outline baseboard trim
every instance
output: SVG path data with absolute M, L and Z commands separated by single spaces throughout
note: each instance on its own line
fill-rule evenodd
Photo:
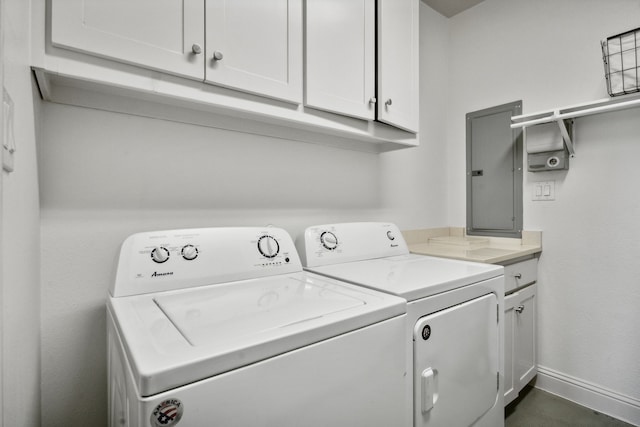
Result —
M 624 395 L 597 385 L 565 374 L 543 366 L 538 366 L 538 375 L 535 383 L 535 387 L 600 412 L 640 427 L 640 400 L 629 396 Z

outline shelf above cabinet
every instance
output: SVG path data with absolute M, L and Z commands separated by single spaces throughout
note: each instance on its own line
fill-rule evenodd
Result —
M 377 153 L 417 146 L 419 142 L 417 134 L 404 131 L 382 123 L 357 119 L 319 111 L 296 104 L 240 92 L 154 71 L 111 62 L 98 58 L 81 58 L 81 60 L 45 55 L 42 65 L 32 67 L 42 98 L 47 101 L 172 121 L 317 144 L 352 150 Z
M 511 119 L 511 129 L 524 128 L 541 124 L 550 123 L 554 122 L 558 124 L 563 140 L 572 158 L 575 154 L 574 145 L 571 134 L 568 130 L 573 119 L 580 117 L 632 108 L 640 107 L 640 95 L 636 95 L 638 94 L 600 100 L 572 106 L 529 114 L 514 116 Z

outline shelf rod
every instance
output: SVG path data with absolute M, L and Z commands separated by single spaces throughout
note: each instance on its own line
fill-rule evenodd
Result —
M 618 103 L 605 105 L 597 107 L 588 108 L 577 110 L 572 112 L 564 113 L 560 109 L 560 113 L 556 117 L 565 119 L 570 118 L 575 118 L 583 116 L 620 110 L 637 107 L 640 107 L 640 98 L 636 99 Z
M 640 107 L 640 97 L 630 100 L 609 103 L 595 107 L 587 105 L 580 107 L 571 107 L 554 111 L 550 111 L 546 116 L 535 119 L 522 121 L 510 124 L 512 129 L 525 127 L 543 123 L 548 123 L 564 119 L 574 118 L 601 113 L 637 107 Z M 520 116 L 514 116 L 511 120 L 519 120 L 527 116 L 522 115 Z M 535 114 L 531 116 L 539 116 L 542 114 Z M 562 112 L 568 110 L 568 112 Z
M 532 120 L 520 122 L 518 123 L 513 123 L 509 126 L 513 129 L 525 127 L 535 125 L 537 124 L 548 123 L 555 121 L 556 119 L 555 115 L 552 113 L 549 114 L 551 115 L 540 118 Z

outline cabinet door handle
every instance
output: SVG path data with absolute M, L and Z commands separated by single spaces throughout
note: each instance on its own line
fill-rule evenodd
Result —
M 518 274 L 514 274 L 514 278 L 519 279 L 523 278 L 522 277 L 522 274 L 520 273 L 516 273 Z
M 377 101 L 378 100 L 374 97 L 371 97 L 369 101 L 370 104 L 375 104 Z
M 391 106 L 392 104 L 392 99 L 388 99 L 385 103 L 386 106 Z
M 214 51 L 213 55 L 213 59 L 217 61 L 222 60 L 224 56 L 222 52 L 218 51 Z
M 518 306 L 514 309 L 518 314 L 519 314 L 523 312 L 525 307 L 524 305 L 520 305 Z
M 196 43 L 195 42 L 192 46 L 192 53 L 197 55 L 202 53 L 202 48 L 200 44 Z

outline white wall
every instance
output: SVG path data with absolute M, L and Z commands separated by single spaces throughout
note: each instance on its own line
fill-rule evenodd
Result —
M 17 0 L 5 0 L 2 21 L 5 41 L 0 53 L 4 59 L 4 83 L 14 103 L 15 169 L 13 173 L 2 172 L 2 228 L 3 302 L 1 310 L 3 326 L 3 397 L 2 420 L 4 426 L 40 426 L 40 321 L 40 278 L 39 213 L 35 134 L 34 108 L 38 107 L 33 101 L 31 75 L 28 67 L 30 14 L 28 2 Z
M 342 221 L 381 220 L 395 221 L 403 228 L 444 226 L 447 221 L 447 207 L 441 200 L 446 191 L 444 130 L 437 122 L 443 120 L 445 100 L 441 84 L 446 77 L 445 69 L 428 61 L 422 70 L 423 119 L 420 147 L 380 155 L 329 148 L 323 146 L 60 105 L 43 103 L 42 136 L 38 144 L 42 224 L 42 421 L 47 426 L 98 426 L 106 424 L 106 346 L 105 301 L 120 243 L 128 235 L 138 231 L 167 228 L 271 224 L 283 227 L 295 236 L 311 224 Z M 421 4 L 422 35 L 420 48 L 434 53 L 422 56 L 446 65 L 446 20 Z M 440 182 L 440 186 L 429 188 L 429 182 Z
M 42 130 L 38 145 L 41 205 L 42 265 L 42 424 L 49 426 L 104 426 L 106 409 L 105 326 L 104 304 L 120 242 L 131 232 L 162 228 L 262 224 L 282 226 L 295 235 L 309 224 L 332 221 L 392 220 L 403 229 L 465 224 L 464 116 L 467 112 L 522 98 L 526 112 L 606 97 L 598 42 L 603 37 L 637 26 L 640 0 L 488 0 L 449 21 L 421 3 L 421 147 L 375 155 L 291 141 L 44 103 Z M 622 402 L 619 415 L 640 399 L 638 363 L 640 337 L 637 332 L 639 296 L 633 262 L 638 254 L 637 197 L 638 173 L 633 166 L 640 152 L 638 109 L 581 119 L 577 123 L 577 154 L 568 172 L 525 174 L 525 228 L 544 230 L 544 251 L 540 261 L 539 356 L 543 369 L 565 382 L 591 388 L 607 399 Z M 532 181 L 556 179 L 557 201 L 530 202 Z M 22 301 L 32 296 L 31 274 L 21 273 L 27 288 L 13 288 Z M 28 214 L 18 222 L 32 225 L 32 202 L 22 201 Z M 27 248 L 37 247 L 37 237 L 27 231 Z M 31 309 L 20 316 L 33 319 L 33 306 L 21 304 Z M 33 381 L 17 389 L 33 391 Z M 33 196 L 33 184 L 28 184 L 24 194 Z M 30 366 L 29 357 L 18 366 Z M 33 347 L 33 339 L 20 348 Z
M 568 172 L 524 173 L 524 229 L 543 229 L 543 251 L 539 266 L 539 362 L 541 369 L 538 385 L 635 423 L 640 424 L 640 314 L 640 282 L 636 269 L 640 236 L 638 224 L 640 177 L 636 162 L 640 156 L 640 109 L 578 119 L 576 123 L 576 154 Z M 451 224 L 461 226 L 465 224 L 465 113 L 522 98 L 524 113 L 607 98 L 599 40 L 639 26 L 640 0 L 488 0 L 451 19 L 451 54 L 450 65 L 452 94 L 448 111 L 449 207 Z M 532 182 L 556 180 L 556 200 L 551 202 L 531 202 Z
M 448 191 L 447 173 L 448 165 L 445 122 L 450 91 L 449 82 L 449 20 L 420 2 L 421 23 L 420 30 L 420 144 L 419 152 L 412 149 L 385 153 L 382 157 L 380 181 L 384 206 L 392 211 L 392 216 L 401 229 L 411 229 L 429 227 L 448 226 L 448 208 L 446 203 Z

